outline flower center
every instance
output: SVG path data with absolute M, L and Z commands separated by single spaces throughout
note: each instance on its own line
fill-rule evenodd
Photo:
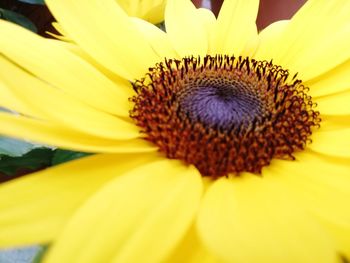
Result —
M 166 59 L 164 63 L 160 63 L 150 70 L 146 77 L 133 83 L 137 95 L 130 99 L 135 103 L 130 115 L 141 129 L 147 140 L 155 144 L 169 158 L 182 160 L 187 164 L 194 164 L 203 176 L 217 177 L 232 174 L 237 175 L 242 172 L 260 173 L 263 167 L 269 165 L 273 158 L 288 159 L 294 159 L 293 153 L 304 149 L 312 133 L 312 129 L 319 126 L 320 121 L 319 112 L 314 110 L 315 105 L 307 94 L 307 88 L 302 85 L 300 80 L 289 76 L 288 72 L 270 62 L 253 60 L 248 58 L 224 56 L 207 56 L 202 59 L 192 57 L 179 60 Z
M 241 83 L 233 79 L 226 79 L 222 78 L 214 79 L 216 78 L 210 79 L 204 77 L 189 83 L 187 87 L 178 93 L 180 105 L 183 112 L 189 115 L 191 119 L 204 123 L 209 127 L 227 129 L 234 127 L 249 125 L 250 121 L 262 115 L 264 110 L 264 106 L 261 102 L 257 95 L 253 93 L 249 86 L 245 83 Z

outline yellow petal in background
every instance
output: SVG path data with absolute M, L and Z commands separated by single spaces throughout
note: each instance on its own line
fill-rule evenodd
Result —
M 185 166 L 179 161 L 162 160 L 154 162 L 133 170 L 109 183 L 88 201 L 76 214 L 68 224 L 65 230 L 49 252 L 47 258 L 43 261 L 48 263 L 61 262 L 87 263 L 96 262 L 158 262 L 165 258 L 176 246 L 191 225 L 200 201 L 202 185 L 199 173 L 194 168 Z
M 166 0 L 117 0 L 117 1 L 125 11 L 128 15 L 140 18 L 154 24 L 158 24 L 164 20 L 164 14 L 166 2 Z
M 294 203 L 293 198 L 286 189 L 280 189 L 263 178 L 250 175 L 242 175 L 242 177 L 229 179 L 225 178 L 217 180 L 209 189 L 204 198 L 200 212 L 198 222 L 199 235 L 211 251 L 228 262 L 243 263 L 272 263 L 278 262 L 291 263 L 300 262 L 298 263 L 322 262 L 326 263 L 337 262 L 335 249 L 327 236 L 314 220 Z
M 265 28 L 260 32 L 259 33 L 257 37 L 258 46 L 256 51 L 252 58 L 254 58 L 258 60 L 265 60 L 269 61 L 274 58 L 274 53 L 277 47 L 276 44 L 277 41 L 281 36 L 286 29 L 289 22 L 289 20 L 281 20 L 271 24 Z
M 46 3 L 62 27 L 77 44 L 81 47 L 98 62 L 113 72 L 121 76 L 130 80 L 141 77 L 146 73 L 148 68 L 158 62 L 159 58 L 141 33 L 137 30 L 132 22 L 115 0 L 93 1 L 76 0 L 73 2 L 69 0 L 55 1 L 57 0 L 48 0 Z
M 173 47 L 167 34 L 159 28 L 156 26 L 141 19 L 135 18 L 131 18 L 131 19 L 135 25 L 148 41 L 154 50 L 162 60 L 165 58 L 175 58 L 180 59 L 179 55 L 176 52 Z
M 259 0 L 225 0 L 222 6 L 214 30 L 211 40 L 212 43 L 211 48 L 211 54 L 240 55 L 242 51 L 249 42 L 255 38 L 257 34 L 257 30 L 255 22 L 258 10 Z
M 150 5 L 146 6 L 141 14 L 141 17 L 139 14 L 138 16 L 145 20 L 150 22 L 154 24 L 156 24 L 160 23 L 164 21 L 164 16 L 166 4 L 166 0 L 152 0 L 152 2 L 158 2 L 157 5 L 153 6 L 150 9 Z M 145 1 L 141 1 L 145 4 L 147 3 Z
M 80 160 L 74 161 L 61 165 L 14 180 L 4 184 L 0 188 L 0 246 L 5 247 L 34 244 L 42 243 L 46 243 L 55 239 L 75 210 L 96 191 L 107 182 L 131 168 L 134 168 L 151 160 L 156 158 L 155 155 L 139 154 L 127 155 L 129 154 L 99 154 L 90 157 L 86 157 Z
M 208 50 L 208 42 L 206 26 L 203 19 L 199 18 L 200 14 L 191 1 L 185 0 L 168 0 L 165 12 L 165 23 L 167 34 L 178 54 L 182 57 L 189 56 L 206 55 Z

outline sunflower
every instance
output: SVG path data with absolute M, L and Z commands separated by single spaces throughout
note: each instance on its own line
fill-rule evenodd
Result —
M 248 262 L 321 263 L 339 262 L 350 255 L 350 213 L 347 207 L 350 200 L 350 109 L 349 105 L 350 37 L 350 2 L 339 0 L 327 1 L 309 0 L 290 21 L 277 21 L 258 34 L 255 23 L 259 0 L 225 0 L 217 20 L 209 10 L 196 8 L 187 0 L 168 0 L 165 12 L 166 33 L 145 21 L 127 16 L 114 0 L 84 1 L 48 0 L 47 5 L 75 44 L 41 38 L 13 24 L 1 22 L 0 94 L 2 106 L 21 114 L 0 113 L 0 133 L 64 148 L 97 153 L 93 155 L 8 182 L 0 187 L 0 245 L 4 247 L 53 242 L 44 262 Z

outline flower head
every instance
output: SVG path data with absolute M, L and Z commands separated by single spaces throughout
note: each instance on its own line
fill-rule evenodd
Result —
M 196 9 L 188 0 L 168 0 L 165 12 L 166 33 L 144 20 L 129 17 L 114 0 L 89 1 L 47 0 L 48 5 L 72 43 L 44 39 L 6 22 L 1 22 L 0 93 L 2 106 L 21 113 L 17 116 L 0 112 L 1 133 L 75 150 L 93 152 L 97 154 L 9 182 L 0 186 L 0 246 L 53 242 L 45 262 L 315 262 L 322 263 L 339 262 L 341 257 L 350 257 L 350 212 L 346 209 L 350 196 L 350 138 L 349 105 L 349 18 L 350 4 L 340 0 L 327 1 L 309 0 L 290 21 L 278 21 L 258 34 L 255 23 L 259 0 L 226 0 L 217 19 L 207 9 Z

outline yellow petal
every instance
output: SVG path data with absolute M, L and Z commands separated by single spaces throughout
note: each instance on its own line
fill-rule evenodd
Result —
M 296 161 L 288 161 L 276 160 L 263 171 L 263 176 L 270 180 L 276 180 L 281 183 L 290 190 L 294 192 L 294 199 L 300 202 L 300 206 L 305 206 L 308 210 L 319 216 L 336 223 L 347 224 L 350 228 L 350 211 L 344 208 L 350 199 L 350 164 L 341 160 L 328 158 L 311 151 L 305 151 L 295 155 Z
M 177 161 L 162 160 L 137 168 L 109 183 L 86 203 L 76 214 L 68 224 L 64 231 L 52 248 L 44 262 L 72 262 L 76 263 L 107 262 L 158 262 L 165 258 L 176 246 L 190 226 L 200 201 L 202 184 L 200 176 L 196 169 L 188 167 Z
M 143 6 L 144 9 L 142 13 L 143 13 L 142 18 L 143 19 L 150 22 L 150 23 L 157 24 L 158 24 L 164 21 L 164 15 L 166 4 L 166 0 L 160 0 L 162 1 L 157 0 L 159 1 L 153 1 L 151 2 L 156 2 L 156 5 L 150 6 L 152 7 L 147 6 Z M 147 2 L 143 2 L 146 4 L 147 5 Z
M 210 54 L 212 53 L 212 49 L 215 49 L 215 43 L 212 43 L 211 38 L 212 40 L 215 28 L 216 18 L 215 16 L 209 9 L 205 8 L 200 8 L 198 9 L 197 10 L 197 18 L 202 20 L 201 24 L 202 23 L 205 29 L 208 41 L 208 52 L 206 53 Z
M 315 98 L 313 100 L 317 105 L 317 110 L 319 110 L 322 114 L 331 115 L 350 115 L 350 86 L 349 89 L 343 92 L 341 92 L 334 94 L 324 96 Z M 350 123 L 348 123 L 349 125 L 348 126 L 350 127 Z
M 123 88 L 118 88 L 118 82 L 117 85 L 108 79 L 95 68 L 81 58 L 77 56 L 62 46 L 54 43 L 55 41 L 42 38 L 18 26 L 4 21 L 0 21 L 0 30 L 2 37 L 0 44 L 0 51 L 5 56 L 41 79 L 83 101 L 99 109 L 115 114 L 123 116 L 127 116 L 129 107 L 128 100 L 128 94 L 124 92 Z
M 304 85 L 310 87 L 310 96 L 316 97 L 328 95 L 349 90 L 350 86 L 349 84 L 350 82 L 350 59 L 348 61 L 340 65 L 320 76 L 309 81 L 304 82 Z
M 348 124 L 348 127 L 343 129 L 337 130 L 332 130 L 318 131 L 313 133 L 311 138 L 313 142 L 307 146 L 313 150 L 324 154 L 342 157 L 350 157 L 350 129 Z
M 225 0 L 222 6 L 218 17 L 213 36 L 211 40 L 213 44 L 213 49 L 211 50 L 211 54 L 223 54 L 239 56 L 249 41 L 255 38 L 257 34 L 257 30 L 255 22 L 258 10 L 259 2 L 258 0 Z
M 296 54 L 292 61 L 288 61 L 288 68 L 293 72 L 300 72 L 300 78 L 305 81 L 310 79 L 315 78 L 324 73 L 343 63 L 349 59 L 350 53 L 348 48 L 350 44 L 350 27 L 347 25 L 342 28 L 325 36 L 322 41 L 314 46 L 310 47 L 310 49 L 304 53 L 300 53 Z M 349 10 L 346 12 L 350 12 L 350 8 L 346 8 Z M 324 52 L 326 50 L 329 52 Z
M 350 257 L 350 230 L 349 226 L 344 226 L 340 224 L 337 224 L 331 223 L 327 221 L 321 221 L 322 225 L 326 228 L 330 235 L 335 239 L 335 243 L 340 255 L 344 258 L 349 259 Z M 345 259 L 343 262 L 346 263 Z
M 4 247 L 24 245 L 36 243 L 46 243 L 55 239 L 71 216 L 92 194 L 107 182 L 128 170 L 156 158 L 152 155 L 140 154 L 136 155 L 124 154 L 119 155 L 115 154 L 98 154 L 51 168 L 3 184 L 0 188 L 0 246 Z
M 167 33 L 169 38 L 177 52 L 181 57 L 203 55 L 207 54 L 208 48 L 208 40 L 206 32 L 206 28 L 204 24 L 202 19 L 198 18 L 200 16 L 198 11 L 190 0 L 168 0 L 165 12 L 165 24 Z
M 110 70 L 130 80 L 141 77 L 146 73 L 148 68 L 158 62 L 159 58 L 152 49 L 148 42 L 147 42 L 115 0 L 93 1 L 76 0 L 73 4 L 71 0 L 54 1 L 56 0 L 48 0 L 46 3 L 62 27 L 76 43 L 80 46 L 98 62 Z
M 68 36 L 67 34 L 63 29 L 59 23 L 55 22 L 53 22 L 52 25 L 54 28 L 60 35 L 58 35 L 54 33 L 46 31 L 46 33 L 52 36 L 57 39 L 67 42 L 73 42 Z
M 51 36 L 55 39 L 66 42 L 72 42 L 69 38 L 53 33 L 49 31 L 45 31 L 45 33 Z
M 55 22 L 53 22 L 52 25 L 63 37 L 70 41 L 71 41 L 67 34 L 59 23 Z
M 12 110 L 18 113 L 23 113 L 27 114 L 31 116 L 39 117 L 43 118 L 43 114 L 41 112 L 26 105 L 16 97 L 13 93 L 3 81 L 4 80 L 0 80 L 0 106 L 9 110 Z
M 263 171 L 263 176 L 271 180 L 276 180 L 290 190 L 294 192 L 294 199 L 317 217 L 322 225 L 329 233 L 335 241 L 338 252 L 350 256 L 350 211 L 346 208 L 350 199 L 350 165 L 348 161 L 342 161 L 341 159 L 331 158 L 317 154 L 313 152 L 303 152 L 296 155 L 297 161 L 275 161 Z
M 137 138 L 139 135 L 139 129 L 131 122 L 123 120 L 117 117 L 95 109 L 77 100 L 33 76 L 0 56 L 0 77 L 11 89 L 18 98 L 31 108 L 37 109 L 45 114 L 48 119 L 52 119 L 53 122 L 60 123 L 70 128 L 75 129 L 98 136 L 120 140 Z
M 350 115 L 322 115 L 322 119 L 320 131 L 335 130 L 337 130 L 347 128 L 350 126 Z
M 276 263 L 281 262 L 288 263 L 303 262 L 307 263 L 314 262 L 336 262 L 336 252 L 328 237 L 312 218 L 294 203 L 293 196 L 288 194 L 289 192 L 279 188 L 265 179 L 250 175 L 228 179 L 224 178 L 215 182 L 205 195 L 198 219 L 199 234 L 209 249 L 228 262 L 243 263 Z
M 154 24 L 157 24 L 163 21 L 164 21 L 164 13 L 166 2 L 166 0 L 138 0 L 134 1 L 130 0 L 117 0 L 118 4 L 123 7 L 126 13 L 130 16 L 141 18 Z
M 350 11 L 350 2 L 345 2 L 342 0 L 326 1 L 310 0 L 303 6 L 291 20 L 283 34 L 270 46 L 271 54 L 271 59 L 293 72 L 299 72 L 299 77 L 305 81 L 316 77 L 322 74 L 347 60 L 350 54 L 348 47 L 350 43 L 349 31 L 350 29 L 348 25 L 349 19 L 348 15 Z
M 133 22 L 135 25 L 148 41 L 154 50 L 158 55 L 161 59 L 168 58 L 180 58 L 178 54 L 175 51 L 166 33 L 156 26 L 141 19 L 137 18 L 130 18 Z
M 74 150 L 90 152 L 117 152 L 121 153 L 134 152 L 152 152 L 157 150 L 156 147 L 142 139 L 137 139 L 121 141 L 101 138 L 102 137 L 97 137 L 69 129 L 61 125 L 57 125 L 28 118 L 6 113 L 0 113 L 0 134 L 27 140 L 31 140 L 35 142 L 42 143 L 58 147 Z
M 273 50 L 275 42 L 280 38 L 282 34 L 287 27 L 289 22 L 289 20 L 281 20 L 271 24 L 265 28 L 258 34 L 257 38 L 258 46 L 256 51 L 253 57 L 254 58 L 258 60 L 265 60 L 269 61 L 274 58 L 273 57 L 272 53 L 273 55 L 274 50 Z
M 178 262 L 185 263 L 221 263 L 224 262 L 220 260 L 212 254 L 210 252 L 202 243 L 198 236 L 197 231 L 193 225 L 179 245 L 171 255 L 163 262 L 170 263 L 180 263 Z
M 64 41 L 47 40 L 49 41 L 53 44 L 59 45 L 68 50 L 74 54 L 80 57 L 90 64 L 102 73 L 108 78 L 115 83 L 117 89 L 122 89 L 124 94 L 129 98 L 135 95 L 135 91 L 132 88 L 130 81 L 121 77 L 117 75 L 100 64 L 82 49 L 77 45 L 74 43 L 62 42 Z M 114 107 L 116 106 L 115 104 Z

